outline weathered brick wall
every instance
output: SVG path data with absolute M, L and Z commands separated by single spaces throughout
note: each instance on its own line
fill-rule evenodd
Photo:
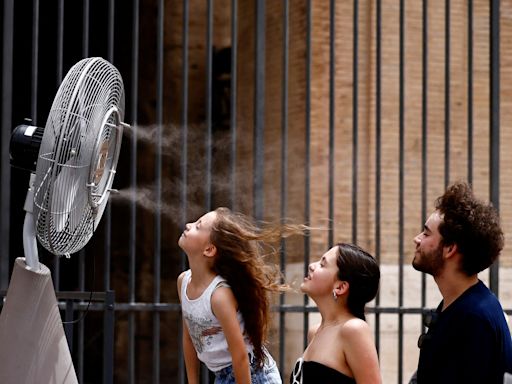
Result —
M 399 4 L 384 1 L 382 6 L 381 119 L 381 257 L 383 262 L 397 262 L 399 250 L 400 73 Z M 413 254 L 413 237 L 422 227 L 421 209 L 422 161 L 422 11 L 420 3 L 407 2 L 405 11 L 403 69 L 403 150 L 403 237 L 405 262 L 410 262 Z M 353 53 L 353 2 L 336 2 L 334 95 L 335 99 L 334 170 L 334 241 L 352 241 L 352 231 Z M 375 248 L 375 164 L 376 142 L 375 134 L 376 56 L 375 3 L 359 2 L 358 96 L 357 241 L 371 250 Z M 329 102 L 330 98 L 329 2 L 313 2 L 311 90 L 311 225 L 325 227 L 328 223 Z M 435 198 L 444 191 L 445 177 L 445 11 L 444 1 L 431 1 L 428 10 L 427 164 L 427 214 L 431 211 Z M 290 23 L 288 137 L 289 143 L 288 216 L 299 221 L 304 218 L 305 92 L 306 19 L 304 2 L 291 2 Z M 282 62 L 282 5 L 278 2 L 269 2 L 267 8 L 265 127 L 265 211 L 268 218 L 276 217 L 280 213 Z M 464 3 L 452 3 L 451 8 L 450 44 L 449 167 L 448 182 L 467 179 L 468 148 L 467 11 Z M 473 178 L 475 191 L 483 200 L 489 197 L 489 3 L 477 0 L 474 4 L 473 113 Z M 250 0 L 240 5 L 239 83 L 238 88 L 239 124 L 246 138 L 240 148 L 240 166 L 247 175 L 249 184 L 252 170 L 253 77 L 254 3 Z M 510 60 L 510 21 L 512 2 L 506 1 L 501 4 L 501 152 L 500 207 L 505 231 L 509 232 L 512 213 L 510 202 L 510 156 L 507 150 L 510 140 L 510 71 L 506 65 Z M 312 237 L 312 258 L 320 255 L 327 247 L 327 231 L 316 231 Z M 301 259 L 301 242 L 289 252 L 292 259 Z M 501 262 L 510 263 L 509 251 L 505 250 Z

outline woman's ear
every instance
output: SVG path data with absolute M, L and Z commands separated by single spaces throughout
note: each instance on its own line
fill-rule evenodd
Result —
M 335 284 L 334 291 L 337 297 L 345 294 L 347 293 L 349 289 L 349 285 L 348 281 L 344 281 L 338 280 Z
M 212 257 L 216 255 L 216 246 L 210 243 L 205 249 L 203 253 L 204 256 L 208 257 Z

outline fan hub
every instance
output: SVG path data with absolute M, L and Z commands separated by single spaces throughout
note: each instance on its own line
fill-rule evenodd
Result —
M 117 163 L 121 143 L 123 126 L 122 125 L 117 107 L 112 107 L 105 115 L 102 121 L 92 155 L 88 186 L 89 190 L 89 201 L 92 208 L 95 209 L 107 199 L 111 190 L 113 179 L 115 175 L 115 167 L 111 165 Z

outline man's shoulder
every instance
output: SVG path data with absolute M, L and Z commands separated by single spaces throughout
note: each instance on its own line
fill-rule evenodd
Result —
M 492 314 L 495 312 L 502 312 L 502 308 L 500 302 L 494 294 L 483 282 L 479 281 L 476 285 L 472 287 L 466 292 L 463 295 L 458 302 L 457 309 L 465 314 L 478 317 L 482 316 L 486 317 L 488 314 Z
M 494 333 L 499 329 L 507 326 L 502 307 L 496 296 L 481 282 L 464 294 L 449 307 L 447 309 L 443 317 L 447 320 L 443 322 L 446 328 L 455 328 L 454 332 L 460 332 L 464 333 L 468 330 L 478 328 L 480 332 L 487 334 Z

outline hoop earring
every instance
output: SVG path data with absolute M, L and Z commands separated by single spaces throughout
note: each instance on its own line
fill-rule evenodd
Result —
M 337 301 L 338 297 L 336 294 L 336 293 L 333 289 L 332 294 L 333 292 L 333 297 L 334 301 Z

